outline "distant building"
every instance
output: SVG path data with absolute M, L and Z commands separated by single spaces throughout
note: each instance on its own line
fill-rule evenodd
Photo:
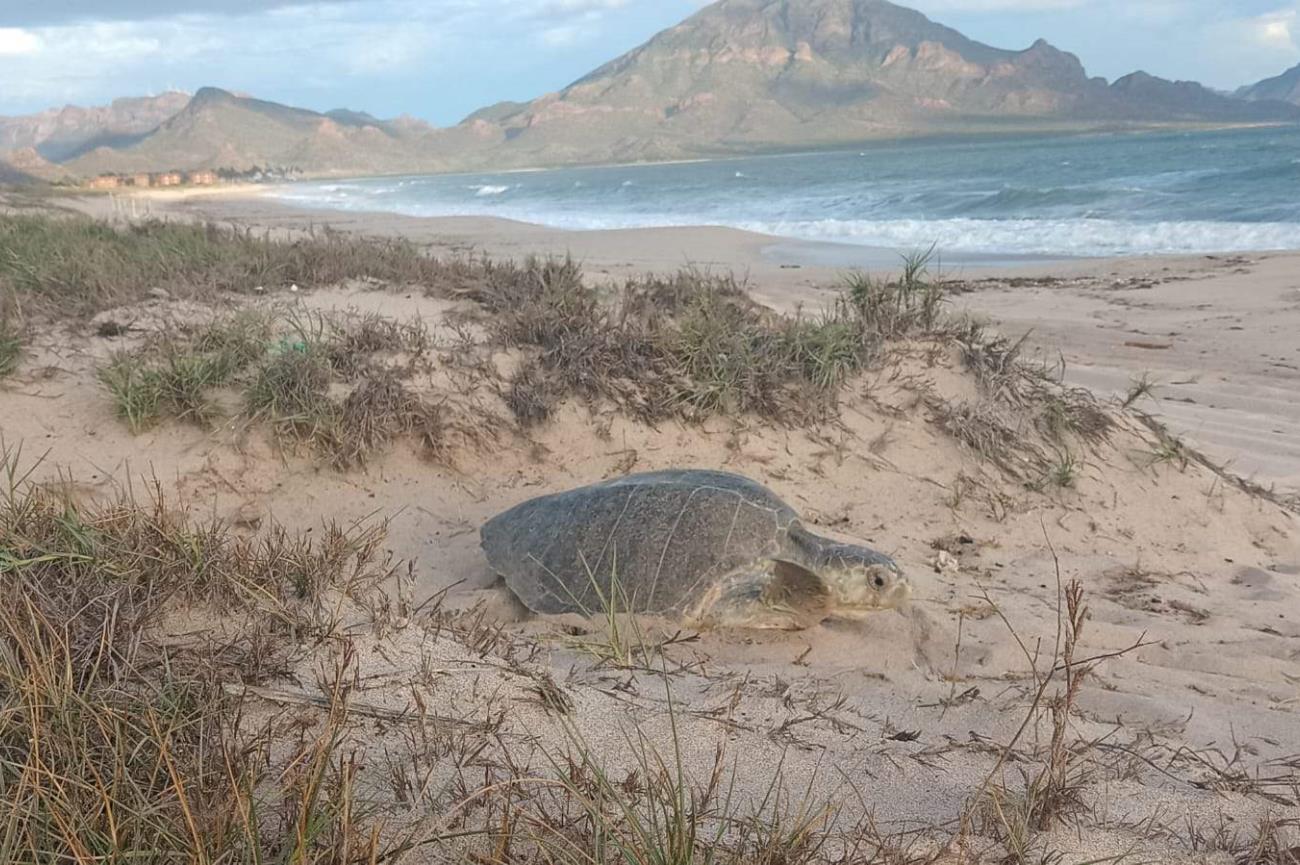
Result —
M 189 172 L 185 181 L 191 185 L 198 185 L 203 186 L 216 184 L 218 181 L 217 173 L 207 170 Z
M 158 174 L 154 179 L 154 185 L 162 187 L 180 186 L 183 182 L 183 178 L 181 174 L 177 172 L 169 172 Z
M 101 175 L 89 181 L 89 187 L 92 189 L 118 189 L 121 185 L 121 178 L 115 175 Z
M 147 173 L 140 173 L 131 177 L 129 182 L 132 187 L 147 188 L 152 185 L 151 175 Z

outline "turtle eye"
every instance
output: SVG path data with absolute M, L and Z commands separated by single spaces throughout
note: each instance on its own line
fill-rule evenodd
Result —
M 885 584 L 885 580 L 883 576 L 877 574 L 873 580 L 874 586 L 877 588 L 883 588 Z

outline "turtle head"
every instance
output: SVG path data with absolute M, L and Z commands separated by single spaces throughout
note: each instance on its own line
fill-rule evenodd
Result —
M 911 598 L 912 587 L 894 560 L 876 554 L 877 560 L 857 559 L 842 559 L 829 563 L 820 570 L 819 574 L 828 591 L 828 611 L 835 618 L 856 619 L 878 611 L 901 607 Z
M 826 605 L 829 615 L 836 618 L 858 619 L 877 611 L 901 607 L 911 598 L 912 590 L 910 583 L 897 563 L 890 557 L 864 546 L 841 543 L 815 535 L 800 527 L 792 533 L 792 538 L 808 569 L 816 573 L 826 590 Z

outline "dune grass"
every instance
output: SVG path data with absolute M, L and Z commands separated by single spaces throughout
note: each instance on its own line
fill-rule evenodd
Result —
M 7 319 L 0 319 L 0 380 L 13 373 L 17 368 L 22 355 L 24 342 L 21 330 Z
M 509 381 L 509 403 L 522 425 L 544 422 L 558 404 L 570 398 L 611 402 L 640 419 L 652 422 L 670 417 L 696 420 L 715 415 L 753 414 L 779 423 L 806 424 L 834 417 L 843 383 L 875 360 L 885 342 L 937 331 L 943 325 L 943 290 L 927 280 L 924 257 L 909 260 L 901 278 L 889 282 L 854 274 L 832 307 L 813 315 L 781 316 L 754 303 L 736 279 L 689 269 L 666 277 L 646 277 L 628 282 L 617 296 L 608 298 L 583 282 L 580 269 L 571 261 L 531 261 L 478 287 L 469 295 L 490 313 L 489 325 L 502 345 L 532 349 L 531 358 Z
M 282 441 L 312 446 L 341 467 L 359 465 L 403 434 L 417 436 L 430 451 L 442 447 L 442 408 L 416 394 L 405 382 L 426 360 L 432 343 L 421 321 L 401 322 L 376 315 L 341 312 L 322 313 L 297 310 L 280 313 L 250 307 L 196 326 L 169 325 L 134 349 L 117 352 L 100 369 L 99 376 L 121 419 L 138 433 L 167 418 L 207 426 L 224 415 L 217 396 L 224 390 L 238 394 L 244 417 L 268 420 Z
M 1012 342 L 947 313 L 944 290 L 928 273 L 929 256 L 912 256 L 893 280 L 851 274 L 831 306 L 815 314 L 780 315 L 753 302 L 736 278 L 692 269 L 633 279 L 614 292 L 589 285 L 573 259 L 435 261 L 406 246 L 389 246 L 331 235 L 291 244 L 216 229 L 151 225 L 138 229 L 76 228 L 97 237 L 110 231 L 109 246 L 149 257 L 170 237 L 182 251 L 207 243 L 236 257 L 297 264 L 274 272 L 312 284 L 364 274 L 391 281 L 418 280 L 430 295 L 474 301 L 486 338 L 440 358 L 452 368 L 486 377 L 524 430 L 544 423 L 568 400 L 610 406 L 646 423 L 750 415 L 771 423 L 803 427 L 836 420 L 845 385 L 910 340 L 957 351 L 979 385 L 982 399 L 965 405 L 929 404 L 939 424 L 982 456 L 1029 483 L 1069 486 L 1034 437 L 1067 454 L 1105 438 L 1114 422 L 1088 393 L 1062 385 L 1059 372 L 1023 360 L 1024 340 Z M 248 312 L 153 340 L 144 347 L 114 356 L 100 374 L 122 417 L 136 432 L 169 417 L 209 425 L 217 413 L 211 395 L 225 387 L 242 391 L 246 415 L 268 421 L 283 441 L 307 443 L 341 467 L 360 465 L 400 436 L 415 436 L 435 451 L 444 450 L 446 411 L 411 388 L 409 380 L 431 354 L 432 343 L 423 325 L 367 315 L 348 319 L 298 311 L 271 322 L 265 313 Z M 227 259 L 199 251 L 191 284 L 214 286 L 227 281 Z M 520 362 L 503 377 L 483 358 L 489 350 L 520 352 Z M 380 354 L 405 358 L 398 365 L 375 363 Z
M 200 327 L 180 327 L 162 333 L 142 349 L 115 353 L 100 371 L 100 381 L 111 394 L 119 416 L 137 433 L 165 416 L 206 425 L 214 411 L 209 399 L 211 390 L 227 384 L 264 354 L 273 332 L 273 317 L 265 312 L 248 309 Z
M 328 231 L 290 241 L 260 233 L 211 225 L 153 221 L 121 227 L 74 215 L 0 215 L 0 295 L 11 291 L 24 300 L 26 309 L 88 314 L 146 298 L 151 289 L 163 289 L 175 296 L 208 296 L 220 291 L 248 293 L 260 288 L 330 285 L 356 279 L 373 279 L 396 284 L 457 284 L 469 263 L 439 261 L 407 241 L 365 239 Z
M 287 652 L 338 633 L 339 598 L 363 604 L 392 573 L 382 553 L 383 527 L 352 531 L 330 526 L 316 539 L 274 528 L 258 538 L 240 538 L 219 523 L 196 521 L 170 508 L 158 494 L 143 503 L 127 497 L 88 507 L 30 481 L 18 452 L 9 450 L 0 458 L 0 587 L 7 602 L 0 606 L 0 861 L 41 865 L 69 862 L 353 862 L 370 837 L 355 824 L 346 781 L 347 767 L 335 748 L 346 695 L 336 688 L 320 733 L 288 745 L 299 771 L 281 774 L 269 771 L 270 740 L 241 723 L 245 706 L 226 683 L 254 684 L 280 674 Z M 172 611 L 197 605 L 230 616 L 235 629 L 180 640 L 162 624 Z
M 855 273 L 846 277 L 839 297 L 825 309 L 786 317 L 757 305 L 736 278 L 688 268 L 674 274 L 633 279 L 613 293 L 589 285 L 574 260 L 492 261 L 474 258 L 437 259 L 407 241 L 369 239 L 324 230 L 294 239 L 210 225 L 156 221 L 118 227 L 73 215 L 0 215 L 0 293 L 18 298 L 26 311 L 47 314 L 88 313 L 145 299 L 161 288 L 168 296 L 210 299 L 218 292 L 250 293 L 293 285 L 309 288 L 360 280 L 393 286 L 417 286 L 433 296 L 474 301 L 497 347 L 524 352 L 523 361 L 500 386 L 507 407 L 524 428 L 543 423 L 568 399 L 610 404 L 645 422 L 746 414 L 784 425 L 809 425 L 836 419 L 844 383 L 881 360 L 891 344 L 918 339 L 958 348 L 988 398 L 1017 413 L 1032 412 L 1034 427 L 1058 447 L 1098 440 L 1110 430 L 1109 416 L 1094 401 L 1020 357 L 1025 341 L 1007 342 L 947 314 L 945 289 L 930 273 L 932 251 L 909 256 L 892 280 Z M 314 332 L 310 321 L 293 343 L 324 348 L 325 357 L 283 357 L 278 369 L 262 368 L 255 341 L 234 326 L 233 345 L 184 339 L 176 350 L 115 358 L 102 375 L 127 423 L 139 430 L 168 416 L 207 423 L 212 407 L 204 395 L 257 367 L 260 384 L 247 394 L 248 405 L 271 416 L 278 427 L 316 441 L 342 437 L 337 462 L 355 463 L 392 436 L 437 425 L 391 378 L 366 388 L 349 410 L 320 400 L 325 362 L 336 380 L 358 381 L 366 371 L 346 367 L 383 346 L 406 342 L 406 352 L 421 355 L 429 345 L 413 348 L 401 325 L 374 320 L 345 334 Z M 367 406 L 386 406 L 392 419 L 381 423 Z

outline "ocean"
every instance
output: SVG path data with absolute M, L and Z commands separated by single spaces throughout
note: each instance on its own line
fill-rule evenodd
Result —
M 373 178 L 288 184 L 271 190 L 280 199 L 307 206 L 428 216 L 467 215 L 495 216 L 569 229 L 593 229 L 718 224 L 797 239 L 915 251 L 935 245 L 941 253 L 1001 256 L 1100 256 L 1300 249 L 1300 127 L 1191 132 L 896 142 L 869 145 L 848 150 L 671 164 L 563 169 L 545 171 Z

